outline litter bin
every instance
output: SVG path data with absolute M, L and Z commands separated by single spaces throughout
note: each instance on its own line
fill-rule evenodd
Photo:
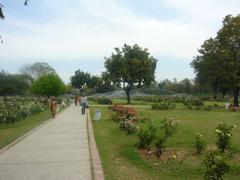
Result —
M 95 121 L 99 121 L 101 118 L 101 111 L 97 110 L 95 110 L 95 114 L 94 119 Z

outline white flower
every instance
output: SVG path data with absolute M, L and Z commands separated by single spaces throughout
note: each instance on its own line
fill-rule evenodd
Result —
M 226 135 L 230 137 L 232 135 L 228 133 Z
M 238 125 L 233 125 L 234 128 L 238 127 L 236 126 Z
M 216 128 L 215 132 L 219 133 L 223 132 L 221 130 L 217 129 Z
M 172 156 L 174 160 L 175 158 L 176 160 L 176 155 L 175 154 Z

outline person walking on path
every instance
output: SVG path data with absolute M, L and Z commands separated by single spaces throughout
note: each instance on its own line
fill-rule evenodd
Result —
M 75 99 L 75 106 L 78 106 L 78 96 L 76 94 Z
M 52 118 L 55 118 L 57 109 L 57 101 L 55 97 L 52 97 L 50 101 L 50 109 L 52 114 Z
M 82 113 L 84 116 L 85 112 L 88 102 L 87 97 L 85 96 L 84 95 L 81 99 Z

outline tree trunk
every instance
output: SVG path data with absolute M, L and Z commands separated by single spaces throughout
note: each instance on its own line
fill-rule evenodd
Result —
M 130 94 L 130 90 L 125 90 L 127 97 L 127 104 L 131 104 Z
M 239 103 L 238 99 L 239 93 L 239 88 L 237 88 L 239 87 L 235 88 L 233 92 L 234 102 L 234 106 L 239 107 Z
M 218 92 L 216 87 L 214 90 L 214 95 L 213 99 L 216 100 L 217 98 L 217 94 Z
M 222 91 L 222 98 L 225 98 L 226 94 L 226 91 Z

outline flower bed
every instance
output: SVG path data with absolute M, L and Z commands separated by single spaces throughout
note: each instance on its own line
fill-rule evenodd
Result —
M 134 108 L 130 107 L 125 107 L 121 105 L 110 105 L 108 108 L 113 112 L 110 114 L 110 118 L 115 122 L 119 123 L 121 129 L 125 131 L 129 134 L 135 133 L 138 127 L 139 126 L 136 126 L 137 117 L 136 116 L 136 110 Z

